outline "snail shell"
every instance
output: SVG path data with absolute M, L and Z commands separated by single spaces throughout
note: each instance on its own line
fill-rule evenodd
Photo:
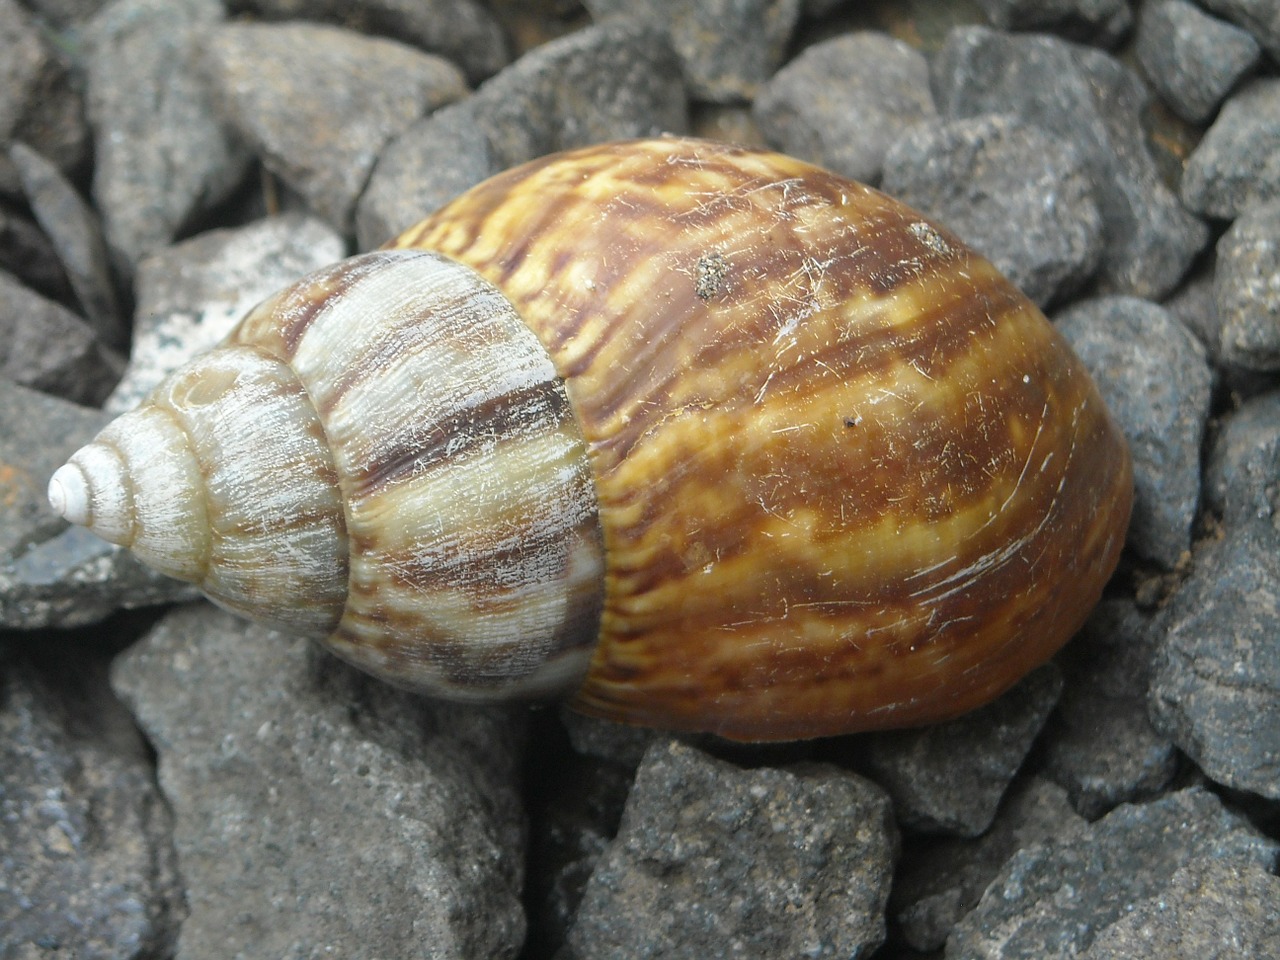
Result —
M 620 720 L 766 741 L 919 724 L 957 715 L 989 700 L 1056 651 L 1084 621 L 1116 564 L 1128 522 L 1132 482 L 1127 448 L 1079 360 L 1031 302 L 946 230 L 883 194 L 787 157 L 688 139 L 662 139 L 591 147 L 538 160 L 482 183 L 381 249 L 313 274 L 254 309 L 221 346 L 178 371 L 59 470 L 49 485 L 53 508 L 247 616 L 319 638 L 342 657 L 393 683 L 460 700 L 569 694 L 579 710 Z

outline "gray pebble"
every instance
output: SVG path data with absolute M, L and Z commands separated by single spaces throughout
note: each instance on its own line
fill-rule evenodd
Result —
M 1262 47 L 1268 51 L 1273 59 L 1280 60 L 1280 8 L 1274 0 L 1201 0 L 1202 5 L 1251 33 Z
M 1005 29 L 1051 32 L 1071 40 L 1110 46 L 1119 41 L 1128 30 L 1132 22 L 1132 14 L 1128 0 L 976 0 L 993 25 Z
M 884 190 L 946 225 L 989 260 L 1041 307 L 1080 286 L 1096 269 L 1103 247 L 1103 222 L 1094 199 L 1091 175 L 1071 143 L 1008 116 L 984 115 L 962 120 L 919 124 L 899 139 L 886 156 Z
M 1067 789 L 1075 810 L 1088 819 L 1097 819 L 1118 804 L 1153 797 L 1171 781 L 1177 769 L 1177 753 L 1172 743 L 1153 729 L 1145 706 L 1154 641 L 1147 617 L 1129 600 L 1103 600 L 1079 633 L 1056 658 L 1065 678 L 1063 693 L 1042 737 L 1041 752 L 1044 773 Z
M 385 149 L 360 202 L 357 220 L 359 246 L 364 249 L 380 245 L 471 186 L 504 169 L 551 152 L 602 141 L 683 132 L 687 126 L 685 96 L 677 62 L 663 33 L 621 19 L 582 30 L 534 49 L 483 85 L 471 98 L 444 109 L 411 128 Z
M 1137 552 L 1171 570 L 1190 546 L 1191 528 L 1199 498 L 1201 443 L 1208 415 L 1212 380 L 1204 347 L 1160 305 L 1131 297 L 1104 297 L 1077 303 L 1054 317 L 1056 325 L 1083 361 L 1128 440 L 1134 461 L 1135 497 L 1128 542 Z
M 318 24 L 230 24 L 215 31 L 207 47 L 205 60 L 220 111 L 261 157 L 265 165 L 306 199 L 312 210 L 344 234 L 351 231 L 355 204 L 385 143 L 418 119 L 466 93 L 464 76 L 450 62 L 396 42 Z
M 0 667 L 0 843 L 5 867 L 0 882 L 0 953 L 7 958 L 47 957 L 106 958 L 168 955 L 186 910 L 170 837 L 171 817 L 157 789 L 148 752 L 129 716 L 104 686 L 105 658 L 68 644 L 50 658 L 53 645 L 45 644 L 45 656 L 37 663 L 25 658 Z
M 358 674 L 304 639 L 290 638 L 244 622 L 205 603 L 174 611 L 114 665 L 112 681 L 158 751 L 162 790 L 173 812 L 180 873 L 190 891 L 190 915 L 181 927 L 177 953 L 186 960 L 239 956 L 300 957 L 326 952 L 347 957 L 513 957 L 525 934 L 519 894 L 522 870 L 522 813 L 516 792 L 518 732 L 512 714 L 446 706 L 394 690 Z
M 265 20 L 317 20 L 391 38 L 453 61 L 461 67 L 470 81 L 477 82 L 497 72 L 508 60 L 507 45 L 500 25 L 486 5 L 475 0 L 320 0 L 228 0 L 227 7 L 233 13 L 248 13 Z
M 221 20 L 224 11 L 219 0 L 113 0 L 87 26 L 87 96 L 95 143 L 94 196 L 117 269 L 128 278 L 137 259 L 168 244 L 180 231 L 223 200 L 242 181 L 251 157 L 243 145 L 235 141 L 212 111 L 206 88 L 195 65 L 195 51 L 207 42 L 209 28 Z
M 102 7 L 111 0 L 26 0 L 25 5 L 52 26 L 60 30 L 75 27 L 90 19 Z
M 896 819 L 906 829 L 974 837 L 990 827 L 1000 802 L 1054 706 L 1063 685 L 1057 666 L 1049 664 L 1040 667 L 995 701 L 952 721 L 919 728 L 867 734 L 861 739 L 866 772 L 893 797 Z
M 1224 527 L 1230 531 L 1256 527 L 1262 534 L 1269 530 L 1280 536 L 1280 434 L 1280 391 L 1254 398 L 1224 419 L 1208 457 L 1205 479 L 1205 499 L 1207 507 L 1218 514 Z
M 124 368 L 122 357 L 103 346 L 92 330 L 83 320 L 60 305 L 37 294 L 6 273 L 0 272 L 0 375 L 18 383 L 76 403 L 99 405 L 118 380 Z
M 105 345 L 121 348 L 128 342 L 128 332 L 116 294 L 110 259 L 96 214 L 63 176 L 55 165 L 23 143 L 15 143 L 10 147 L 9 156 L 37 221 L 50 239 L 87 320 Z
M 800 14 L 800 0 L 582 0 L 596 21 L 625 16 L 656 30 L 667 32 L 680 63 L 692 99 L 717 103 L 748 102 L 754 99 L 762 85 L 780 64 Z
M 74 306 L 74 296 L 53 244 L 31 218 L 0 206 L 0 268 L 14 275 L 27 286 L 46 297 L 66 306 Z
M 845 958 L 870 953 L 885 939 L 884 913 L 897 843 L 888 798 L 873 783 L 830 766 L 743 770 L 674 741 L 654 743 L 640 766 L 616 836 L 593 873 L 569 939 L 570 957 L 652 958 L 779 957 Z
M 1146 74 L 1162 98 L 1172 109 L 1189 122 L 1200 123 L 1209 119 L 1228 92 L 1257 62 L 1261 54 L 1260 47 L 1249 33 L 1206 14 L 1187 0 L 1162 0 L 1146 6 L 1140 19 L 1136 47 L 1137 54 Z
M 947 941 L 947 960 L 1043 960 L 1047 957 L 1074 957 L 1088 948 L 1100 932 L 1127 913 L 1132 903 L 1162 894 L 1177 868 L 1202 857 L 1272 869 L 1277 861 L 1277 843 L 1261 835 L 1238 815 L 1227 811 L 1214 795 L 1200 788 L 1190 788 L 1146 804 L 1123 805 L 1087 828 L 1061 835 L 1024 849 L 1011 858 L 985 892 L 978 906 L 960 921 Z
M 0 146 L 22 141 L 49 158 L 58 169 L 66 173 L 77 172 L 88 160 L 90 140 L 82 99 L 68 65 L 23 5 L 13 0 L 0 0 L 0 75 L 3 79 L 3 93 L 0 97 Z M 5 150 L 0 149 L 0 193 L 17 194 L 21 192 L 20 180 Z
M 1089 169 L 1103 223 L 1105 245 L 1099 274 L 1104 290 L 1158 298 L 1172 291 L 1209 236 L 1206 226 L 1184 210 L 1162 181 L 1143 138 L 1141 117 L 1150 94 L 1136 73 L 1102 51 L 1073 45 L 1049 36 L 1006 34 L 980 27 L 954 29 L 933 64 L 934 91 L 941 114 L 951 119 L 1004 112 L 1071 142 Z
M 920 52 L 901 41 L 876 32 L 855 32 L 812 45 L 777 72 L 761 91 L 751 111 L 769 146 L 870 185 L 880 182 L 885 152 L 904 130 L 916 122 L 937 117 L 928 81 L 928 63 Z
M 1280 199 L 1280 79 L 1259 79 L 1251 82 L 1227 100 L 1215 121 L 1186 162 L 1180 189 L 1183 201 L 1189 208 L 1206 216 L 1231 219 L 1241 216 L 1255 206 L 1273 199 Z
M 1233 960 L 1274 957 L 1280 941 L 1280 879 L 1255 863 L 1224 862 L 1204 857 L 1193 860 L 1178 869 L 1163 892 L 1134 905 L 1131 911 L 1101 932 L 1080 960 Z
M 1280 199 L 1279 195 L 1275 201 L 1251 208 L 1235 221 L 1217 244 L 1217 263 L 1214 275 L 1214 300 L 1221 327 L 1219 347 L 1222 359 L 1251 370 L 1280 371 Z

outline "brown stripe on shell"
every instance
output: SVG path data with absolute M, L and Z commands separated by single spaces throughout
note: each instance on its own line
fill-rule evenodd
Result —
M 395 241 L 394 246 L 432 248 L 469 265 L 499 285 L 546 347 L 564 379 L 591 455 L 608 564 L 600 644 L 576 705 L 613 718 L 756 739 L 782 739 L 914 724 L 957 714 L 997 694 L 1064 643 L 1093 605 L 1120 552 L 1132 485 L 1126 448 L 1082 367 L 1036 308 L 950 233 L 883 195 L 787 157 L 696 141 L 664 139 L 593 147 L 515 169 L 473 189 Z M 721 264 L 711 296 L 704 279 L 709 256 Z

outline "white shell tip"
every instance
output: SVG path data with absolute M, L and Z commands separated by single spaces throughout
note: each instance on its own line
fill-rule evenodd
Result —
M 69 463 L 59 468 L 52 476 L 49 482 L 47 494 L 51 508 L 63 518 L 74 524 L 85 525 L 89 519 L 90 508 L 88 487 L 83 473 L 76 465 Z

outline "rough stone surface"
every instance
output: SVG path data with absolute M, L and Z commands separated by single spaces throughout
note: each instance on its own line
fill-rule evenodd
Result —
M 114 0 L 88 24 L 87 103 L 95 144 L 93 191 L 116 266 L 127 277 L 138 258 L 167 244 L 183 229 L 226 197 L 242 179 L 251 158 L 247 150 L 232 138 L 212 110 L 205 85 L 195 64 L 195 50 L 208 41 L 208 30 L 224 16 L 220 0 Z
M 792 956 L 845 958 L 870 954 L 884 939 L 884 911 L 897 843 L 888 799 L 874 784 L 834 767 L 743 770 L 674 741 L 654 744 L 640 767 L 617 835 L 591 877 L 569 942 L 571 958 L 703 958 L 717 956 L 774 958 Z
M 126 712 L 109 694 L 103 681 L 106 659 L 83 648 L 49 646 L 40 660 L 19 657 L 0 667 L 0 848 L 4 852 L 0 877 L 0 955 L 7 958 L 72 957 L 90 960 L 167 955 L 184 913 L 181 888 L 170 838 L 171 818 L 159 794 L 144 744 Z
M 1280 939 L 1280 879 L 1256 864 L 1243 864 L 1199 858 L 1178 869 L 1162 893 L 1135 905 L 1132 911 L 1102 931 L 1080 960 L 1235 960 L 1246 957 L 1263 958 L 1276 955 Z
M 918 952 L 941 950 L 954 924 L 977 905 L 984 891 L 1010 856 L 1025 847 L 1085 827 L 1086 821 L 1074 812 L 1065 791 L 1054 783 L 1030 777 L 1011 787 L 990 829 L 980 837 L 941 839 L 929 835 L 905 844 L 891 899 L 891 911 L 907 944 Z
M 974 909 L 959 922 L 946 943 L 947 960 L 1042 960 L 1047 957 L 1074 957 L 1088 948 L 1100 932 L 1127 913 L 1132 904 L 1162 894 L 1177 868 L 1206 856 L 1227 863 L 1273 869 L 1279 852 L 1275 841 L 1263 837 L 1240 816 L 1227 810 L 1214 795 L 1200 788 L 1190 788 L 1146 804 L 1121 806 L 1093 825 L 1022 849 L 1007 862 Z
M 1254 398 L 1224 419 L 1208 458 L 1205 477 L 1205 504 L 1218 515 L 1227 531 L 1255 529 L 1262 534 L 1273 532 L 1280 535 L 1280 393 L 1275 391 Z
M 175 815 L 174 840 L 191 911 L 179 934 L 177 956 L 186 960 L 248 956 L 514 957 L 525 933 L 519 898 L 523 863 L 522 816 L 515 788 L 518 733 L 511 714 L 441 705 L 393 690 L 351 670 L 306 640 L 286 638 L 200 603 L 172 613 L 114 666 L 113 684 L 137 717 L 158 752 L 160 785 Z
M 1202 0 L 1203 6 L 1249 31 L 1274 59 L 1280 60 L 1280 10 L 1272 0 Z
M 16 143 L 9 149 L 9 156 L 37 221 L 51 241 L 88 322 L 106 345 L 123 348 L 129 337 L 116 294 L 110 260 L 97 217 L 54 164 L 24 144 Z
M 1144 556 L 1171 570 L 1190 546 L 1191 526 L 1199 499 L 1200 449 L 1209 409 L 1211 378 L 1204 347 L 1161 306 L 1134 297 L 1103 297 L 1077 303 L 1055 317 L 1056 325 L 1085 363 L 1126 436 L 1134 460 L 1135 500 L 1127 543 Z
M 1210 16 L 1186 0 L 1163 0 L 1144 6 L 1137 34 L 1136 52 L 1146 74 L 1162 98 L 1172 109 L 1189 122 L 1200 123 L 1210 118 L 1228 92 L 1257 62 L 1261 54 L 1259 45 L 1248 32 Z
M 222 339 L 254 305 L 305 274 L 341 259 L 345 252 L 341 237 L 321 221 L 301 214 L 285 214 L 233 229 L 210 231 L 177 244 L 139 262 L 135 285 L 137 302 L 133 350 L 127 372 L 106 403 L 106 410 L 117 413 L 131 409 L 169 372 Z
M 1128 0 L 978 0 L 978 4 L 994 26 L 1006 29 L 1053 32 L 1069 39 L 1109 46 L 1118 41 L 1128 30 L 1132 22 L 1132 14 Z
M 774 75 L 754 102 L 752 113 L 768 144 L 779 151 L 810 161 L 845 176 L 871 184 L 880 183 L 885 152 L 910 125 L 937 116 L 929 86 L 928 64 L 922 54 L 902 41 L 877 32 L 857 32 L 812 45 Z
M 691 98 L 719 103 L 752 101 L 765 81 L 778 68 L 800 13 L 800 0 L 582 0 L 596 21 L 624 15 L 667 34 L 680 60 Z
M 459 99 L 466 93 L 465 80 L 458 68 L 440 58 L 387 39 L 369 37 L 319 24 L 292 23 L 288 24 L 231 24 L 217 29 L 206 49 L 205 63 L 220 112 L 261 157 L 265 165 L 306 199 L 311 209 L 344 234 L 351 231 L 355 204 L 385 143 L 442 104 Z
M 248 13 L 265 20 L 317 20 L 391 38 L 441 56 L 458 64 L 473 83 L 497 72 L 507 61 L 507 45 L 500 25 L 484 4 L 473 0 L 227 0 L 228 9 L 234 13 Z
M 867 773 L 890 793 L 899 825 L 914 830 L 974 837 L 989 828 L 1001 799 L 1057 700 L 1063 682 L 1057 668 L 1051 664 L 1042 666 L 993 703 L 946 723 L 915 729 L 869 734 L 863 738 Z
M 90 18 L 110 0 L 29 0 L 24 4 L 51 25 L 58 29 L 64 29 L 77 26 Z
M 1280 370 L 1280 202 L 1279 198 L 1272 202 L 1251 208 L 1232 224 L 1217 244 L 1217 264 L 1214 276 L 1214 300 L 1221 326 L 1219 347 L 1221 357 L 1228 362 L 1253 370 L 1270 371 Z
M 602 141 L 683 132 L 687 126 L 685 96 L 676 61 L 664 33 L 620 20 L 583 30 L 533 50 L 484 84 L 471 98 L 437 112 L 394 141 L 383 154 L 360 203 L 357 219 L 359 245 L 363 250 L 381 244 L 466 189 L 498 171 L 551 152 Z
M 21 140 L 48 157 L 60 170 L 70 173 L 79 169 L 88 158 L 89 138 L 82 101 L 67 64 L 23 5 L 13 0 L 0 0 L 0 105 L 0 145 Z M 20 193 L 20 181 L 10 159 L 0 150 L 0 192 L 15 194 Z
M 99 405 L 123 372 L 123 358 L 104 347 L 86 323 L 67 309 L 29 289 L 7 274 L 0 272 L 0 375 L 20 384 L 81 404 Z
M 1099 276 L 1105 290 L 1156 298 L 1171 292 L 1209 236 L 1206 226 L 1188 213 L 1162 181 L 1142 135 L 1142 114 L 1151 94 L 1133 71 L 1102 51 L 1073 45 L 1050 36 L 1016 36 L 978 27 L 954 29 L 932 65 L 934 91 L 940 113 L 951 119 L 991 113 L 1010 113 L 1022 123 L 1038 126 L 1072 143 L 1090 170 L 1098 206 L 1103 218 L 1105 248 Z
M 1067 141 L 1003 115 L 986 115 L 945 123 L 920 123 L 900 138 L 888 153 L 883 187 L 885 191 L 946 224 L 1042 307 L 1082 284 L 1096 269 L 1103 247 L 1103 222 L 1093 195 L 1092 177 L 1079 154 Z
M 1216 119 L 1187 161 L 1180 188 L 1183 201 L 1189 208 L 1207 216 L 1233 219 L 1266 202 L 1280 199 L 1280 79 L 1255 79 L 1229 98 Z
M 1148 619 L 1130 600 L 1106 600 L 1097 608 L 1083 629 L 1056 658 L 1065 678 L 1063 694 L 1042 738 L 1043 772 L 1067 789 L 1076 811 L 1091 820 L 1099 817 L 1120 803 L 1150 798 L 1169 783 L 1178 768 L 1175 746 L 1152 728 L 1145 705 L 1154 641 Z

